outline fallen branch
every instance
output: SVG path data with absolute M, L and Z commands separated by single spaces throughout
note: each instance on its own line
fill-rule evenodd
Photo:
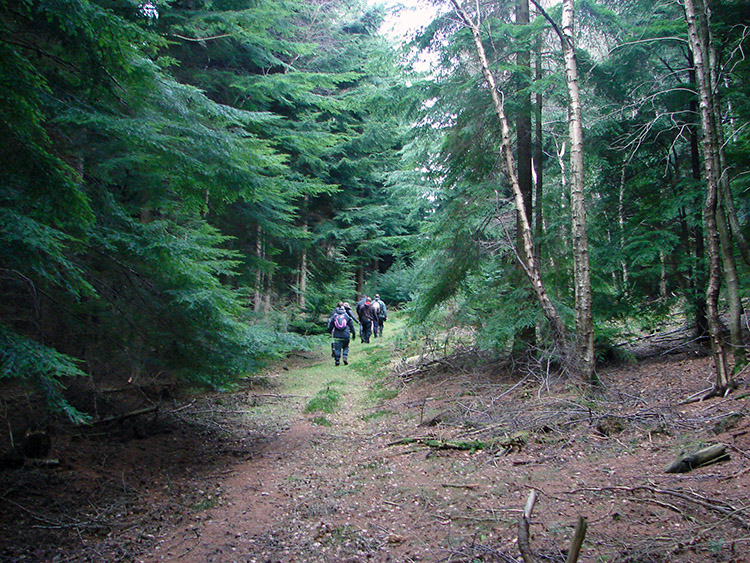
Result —
M 696 468 L 726 461 L 730 459 L 729 455 L 724 444 L 716 444 L 693 453 L 683 453 L 663 470 L 667 473 L 686 473 Z
M 750 507 L 737 508 L 727 503 L 718 504 L 713 502 L 709 502 L 702 497 L 693 493 L 685 493 L 680 491 L 668 489 L 661 489 L 651 486 L 641 485 L 633 487 L 620 486 L 598 487 L 586 487 L 573 490 L 567 494 L 575 494 L 585 492 L 625 492 L 633 494 L 638 491 L 642 491 L 670 496 L 689 502 L 693 503 L 715 512 L 732 518 L 746 528 L 750 530 L 750 523 L 738 515 Z
M 441 487 L 447 488 L 470 489 L 477 489 L 481 486 L 477 484 L 458 484 L 444 483 Z
M 92 425 L 109 423 L 111 422 L 115 422 L 151 413 L 157 411 L 159 407 L 157 404 L 153 406 L 147 407 L 140 409 L 135 410 L 130 412 L 118 415 L 114 415 L 98 419 L 92 422 Z
M 566 563 L 576 563 L 579 557 L 581 548 L 587 531 L 587 523 L 585 518 L 579 515 L 574 536 L 572 540 Z
M 479 441 L 447 441 L 430 438 L 411 438 L 407 437 L 395 441 L 388 444 L 388 446 L 416 444 L 420 444 L 437 449 L 449 449 L 475 451 L 486 447 L 490 444 Z
M 519 551 L 523 559 L 524 563 L 536 563 L 530 547 L 530 531 L 529 533 L 531 515 L 536 501 L 536 491 L 532 490 L 527 500 L 521 519 L 519 520 L 518 543 Z

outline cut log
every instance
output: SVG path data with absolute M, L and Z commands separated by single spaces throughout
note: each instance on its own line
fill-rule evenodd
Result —
M 696 468 L 729 460 L 731 456 L 727 453 L 725 444 L 716 444 L 692 453 L 683 452 L 668 466 L 663 470 L 667 473 L 686 473 Z

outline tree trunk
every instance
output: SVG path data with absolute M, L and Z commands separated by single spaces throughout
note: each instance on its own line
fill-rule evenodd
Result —
M 592 300 L 590 276 L 589 251 L 586 223 L 586 207 L 584 183 L 584 167 L 582 117 L 578 79 L 577 63 L 574 46 L 574 0 L 563 0 L 562 31 L 561 39 L 566 69 L 566 78 L 569 98 L 570 174 L 571 191 L 572 236 L 573 248 L 575 295 L 576 337 L 581 365 L 581 375 L 589 382 L 596 383 Z
M 735 371 L 746 364 L 744 341 L 743 340 L 741 319 L 743 311 L 741 301 L 739 278 L 733 253 L 733 247 L 723 207 L 719 205 L 717 212 L 717 225 L 721 246 L 722 258 L 724 269 L 724 277 L 727 287 L 727 299 L 729 307 L 729 329 L 733 355 L 735 362 Z
M 733 354 L 735 362 L 734 367 L 735 372 L 746 364 L 746 359 L 741 320 L 743 309 L 741 299 L 739 279 L 734 253 L 734 248 L 729 223 L 733 214 L 736 221 L 736 213 L 734 209 L 724 147 L 724 138 L 722 120 L 721 100 L 719 96 L 719 63 L 710 28 L 710 21 L 706 21 L 702 29 L 706 31 L 703 38 L 707 45 L 709 64 L 709 70 L 713 107 L 713 113 L 716 136 L 716 150 L 714 154 L 714 163 L 719 173 L 719 199 L 717 211 L 717 225 L 721 246 L 724 275 L 727 286 L 727 298 L 729 305 L 729 328 Z M 744 240 L 738 224 L 737 231 L 740 235 L 736 239 L 742 252 Z
M 365 280 L 365 270 L 362 264 L 357 264 L 357 278 L 354 283 L 354 286 L 357 293 L 354 297 L 356 301 L 359 301 L 359 297 L 364 294 Z
M 731 375 L 727 362 L 726 347 L 719 314 L 719 296 L 721 281 L 721 254 L 717 220 L 719 183 L 718 176 L 720 171 L 716 170 L 714 153 L 717 149 L 717 140 L 709 77 L 706 68 L 705 46 L 702 41 L 694 0 L 685 0 L 683 5 L 690 46 L 693 54 L 697 82 L 702 131 L 702 142 L 703 164 L 707 185 L 704 212 L 705 235 L 707 241 L 709 268 L 709 276 L 706 294 L 708 321 L 716 372 L 715 389 L 725 389 L 731 386 Z
M 532 223 L 532 155 L 531 132 L 531 100 L 529 92 L 530 54 L 528 50 L 522 49 L 517 54 L 516 67 L 517 65 L 516 81 L 517 91 L 516 100 L 519 105 L 516 127 L 517 147 L 517 156 L 516 160 L 519 186 L 524 202 L 527 222 Z M 521 25 L 529 25 L 529 11 L 528 0 L 516 0 L 516 24 Z M 520 216 L 517 221 L 518 227 L 518 248 L 523 250 L 523 243 Z M 519 216 L 522 210 L 517 210 Z M 522 252 L 522 257 L 527 261 Z
M 531 97 L 529 92 L 531 68 L 530 63 L 530 51 L 524 48 L 517 52 L 517 62 L 516 84 L 519 107 L 516 124 L 518 181 L 525 205 L 526 220 L 531 226 L 533 213 L 532 134 L 532 112 Z M 535 326 L 522 328 L 516 336 L 517 349 L 526 350 L 534 345 L 535 337 Z M 526 27 L 529 23 L 529 5 L 528 0 L 516 0 L 515 12 L 517 25 Z M 524 248 L 520 217 L 517 217 L 517 248 L 520 250 Z M 521 251 L 520 256 L 524 263 L 528 265 L 529 257 Z M 519 265 L 520 274 L 523 275 L 527 265 Z M 517 216 L 522 212 L 517 209 Z
M 262 227 L 258 224 L 256 232 L 256 239 L 255 252 L 258 263 L 255 279 L 255 285 L 253 295 L 253 311 L 257 313 L 261 311 L 262 297 L 262 291 L 263 275 L 261 266 L 263 259 L 263 242 L 262 244 L 263 232 Z
M 516 206 L 519 211 L 523 242 L 523 248 L 527 258 L 526 272 L 546 317 L 551 325 L 553 337 L 562 357 L 567 364 L 571 358 L 566 328 L 554 304 L 549 297 L 539 271 L 535 266 L 536 262 L 534 244 L 523 195 L 520 188 L 518 180 L 510 142 L 510 129 L 503 103 L 485 53 L 480 34 L 479 21 L 473 21 L 457 0 L 450 1 L 464 22 L 471 31 L 484 78 L 487 83 L 501 130 L 501 149 L 505 162 L 506 170 L 514 196 Z
M 540 257 L 542 252 L 541 243 L 544 233 L 543 192 L 543 160 L 544 156 L 543 149 L 542 110 L 543 100 L 543 96 L 541 92 L 537 92 L 535 102 L 535 142 L 533 164 L 533 170 L 535 178 L 535 238 L 537 244 L 536 269 L 541 270 L 541 259 Z M 540 34 L 536 42 L 535 65 L 535 78 L 538 83 L 542 80 L 543 76 L 542 65 L 542 39 Z
M 692 296 L 696 329 L 696 336 L 700 345 L 710 348 L 705 289 L 707 285 L 707 279 L 705 267 L 705 246 L 702 226 L 698 224 L 692 229 L 695 242 L 692 284 Z M 690 130 L 691 173 L 694 180 L 699 183 L 702 178 L 701 169 L 698 124 L 696 123 Z M 694 101 L 690 101 L 690 108 L 691 114 L 698 116 L 698 104 Z M 691 83 L 697 84 L 697 79 L 694 70 L 689 70 L 689 79 Z M 694 67 L 693 55 L 690 55 L 689 64 Z
M 719 163 L 719 168 L 722 172 L 719 177 L 720 200 L 723 204 L 731 230 L 729 239 L 733 236 L 742 257 L 745 262 L 750 266 L 750 248 L 740 226 L 732 196 L 724 146 L 725 137 L 722 122 L 721 100 L 719 96 L 719 77 L 720 73 L 718 57 L 709 23 L 705 25 L 706 35 L 705 40 L 708 46 L 709 68 L 711 88 L 713 97 L 714 119 L 716 127 Z
M 629 272 L 627 264 L 624 258 L 625 238 L 624 194 L 625 192 L 626 168 L 626 164 L 624 161 L 621 169 L 618 196 L 618 234 L 620 251 L 621 255 L 620 264 L 622 280 L 622 291 L 625 296 L 629 296 Z
M 306 244 L 302 250 L 300 258 L 300 264 L 298 276 L 298 291 L 297 302 L 300 309 L 304 309 L 306 305 L 306 298 L 305 298 L 308 282 L 308 248 Z M 305 241 L 308 230 L 308 225 L 306 221 L 303 227 L 303 231 L 305 235 Z

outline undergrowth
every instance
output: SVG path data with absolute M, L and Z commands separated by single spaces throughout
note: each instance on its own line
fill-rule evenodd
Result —
M 337 384 L 337 382 L 330 382 L 326 388 L 319 391 L 308 403 L 305 409 L 306 413 L 321 412 L 332 414 L 336 410 L 341 398 L 341 393 L 337 388 L 331 386 Z

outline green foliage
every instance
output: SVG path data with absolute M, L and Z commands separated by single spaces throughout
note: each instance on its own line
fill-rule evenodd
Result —
M 370 288 L 368 295 L 378 293 L 383 301 L 385 302 L 387 307 L 409 303 L 413 299 L 417 292 L 419 285 L 419 281 L 423 274 L 423 264 L 420 262 L 410 265 L 401 262 L 393 265 L 384 273 L 376 273 L 370 279 L 368 284 Z
M 86 414 L 78 411 L 64 398 L 63 392 L 64 378 L 85 376 L 86 375 L 76 364 L 75 359 L 16 333 L 0 324 L 0 379 L 11 378 L 21 378 L 34 386 L 42 392 L 44 399 L 52 411 L 61 413 L 76 423 L 86 422 L 89 418 Z
M 331 414 L 336 410 L 341 398 L 341 394 L 339 390 L 329 385 L 324 389 L 320 390 L 308 403 L 305 408 L 305 412 L 309 413 L 320 412 Z
M 383 168 L 396 157 L 402 113 L 393 111 L 400 87 L 387 46 L 373 34 L 381 15 L 341 1 L 318 7 L 302 1 L 251 3 L 157 3 L 158 17 L 149 17 L 137 3 L 117 6 L 95 0 L 35 4 L 16 0 L 4 3 L 0 18 L 7 35 L 0 45 L 0 133 L 7 141 L 0 148 L 6 171 L 0 193 L 1 290 L 10 298 L 0 304 L 0 320 L 8 345 L 2 374 L 35 384 L 55 410 L 80 421 L 81 416 L 65 404 L 63 382 L 74 374 L 166 373 L 213 386 L 224 386 L 283 353 L 310 345 L 307 339 L 288 331 L 286 311 L 277 323 L 247 311 L 252 299 L 275 295 L 277 310 L 287 310 L 303 251 L 311 264 L 307 300 L 313 320 L 339 298 L 353 293 L 352 277 L 358 244 L 365 237 L 403 233 L 398 214 L 369 199 L 383 193 Z M 345 210 L 355 205 L 373 206 L 368 225 L 351 231 Z M 367 247 L 367 260 L 396 252 L 394 242 Z

